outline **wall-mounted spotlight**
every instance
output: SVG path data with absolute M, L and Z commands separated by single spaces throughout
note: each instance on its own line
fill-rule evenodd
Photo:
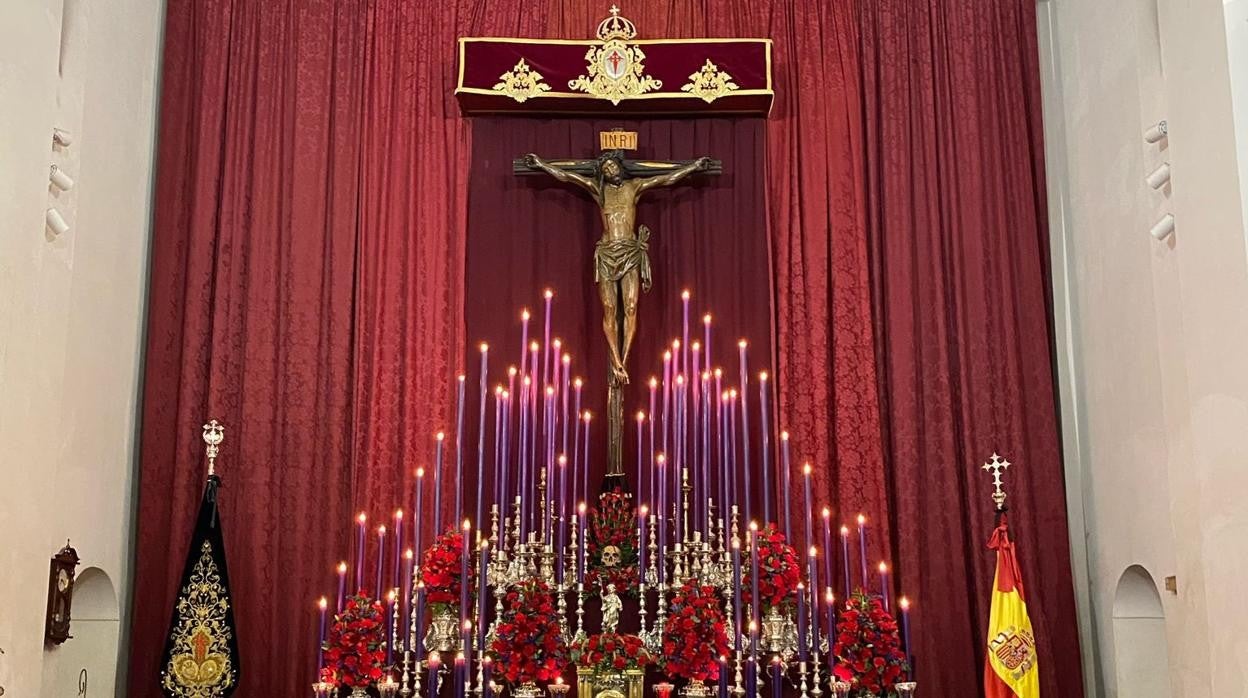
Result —
M 70 230 L 70 226 L 56 209 L 50 208 L 46 210 L 45 219 L 48 227 L 57 235 L 63 235 Z
M 1168 134 L 1168 125 L 1166 120 L 1161 120 L 1145 131 L 1144 136 L 1145 141 L 1149 143 L 1155 143 L 1165 138 Z
M 53 139 L 54 143 L 63 147 L 66 147 L 72 144 L 73 138 L 71 133 L 59 128 L 53 128 Z
M 1156 189 L 1161 189 L 1164 185 L 1170 181 L 1171 174 L 1169 165 L 1166 161 L 1146 176 L 1146 181 L 1151 188 Z
M 62 191 L 69 191 L 74 185 L 74 180 L 62 170 L 55 165 L 51 165 L 49 180 L 58 189 Z
M 1171 214 L 1167 213 L 1150 229 L 1150 233 L 1157 241 L 1163 241 L 1171 235 L 1172 235 L 1175 229 L 1175 217 Z

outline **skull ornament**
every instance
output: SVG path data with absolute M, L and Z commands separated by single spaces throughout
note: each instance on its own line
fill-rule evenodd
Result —
M 620 565 L 621 561 L 621 553 L 619 547 L 612 545 L 608 545 L 603 548 L 601 556 L 602 565 L 608 568 L 614 568 Z

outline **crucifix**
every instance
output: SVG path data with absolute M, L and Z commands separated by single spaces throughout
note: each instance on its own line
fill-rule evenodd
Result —
M 721 164 L 706 156 L 691 161 L 639 160 L 626 159 L 622 150 L 606 150 L 593 160 L 564 159 L 547 161 L 532 153 L 512 163 L 514 174 L 546 174 L 561 182 L 574 183 L 589 192 L 601 210 L 603 231 L 595 247 L 593 262 L 594 276 L 603 310 L 603 330 L 608 345 L 610 368 L 608 379 L 608 478 L 622 478 L 623 404 L 622 388 L 630 382 L 626 366 L 636 327 L 636 313 L 639 294 L 651 286 L 651 272 L 648 251 L 649 228 L 636 225 L 636 206 L 645 191 L 653 188 L 674 185 L 693 173 L 720 174 Z
M 992 497 L 998 512 L 1003 511 L 1007 496 L 1002 487 L 1003 483 L 1002 476 L 1003 471 L 1007 470 L 1011 464 L 1008 460 L 1002 459 L 998 454 L 994 453 L 990 461 L 982 466 L 982 469 L 992 473 L 993 479 L 994 491 Z

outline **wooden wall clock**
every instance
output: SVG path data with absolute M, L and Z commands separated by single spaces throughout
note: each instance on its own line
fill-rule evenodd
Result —
M 70 618 L 75 572 L 79 559 L 77 552 L 67 541 L 66 545 L 51 558 L 48 601 L 45 632 L 45 643 L 58 646 L 70 637 Z

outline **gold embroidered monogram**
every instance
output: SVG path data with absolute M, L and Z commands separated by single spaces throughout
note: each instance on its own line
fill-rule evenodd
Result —
M 550 86 L 544 82 L 544 77 L 538 72 L 533 70 L 522 57 L 515 67 L 499 76 L 500 82 L 494 85 L 492 89 L 510 97 L 520 104 L 529 99 L 551 90 Z
M 200 556 L 177 600 L 177 625 L 173 634 L 173 648 L 170 659 L 163 672 L 162 685 L 167 695 L 183 698 L 214 698 L 233 686 L 236 681 L 236 671 L 231 662 L 229 643 L 232 638 L 232 630 L 227 622 L 230 600 L 221 580 L 210 541 L 202 541 Z
M 682 91 L 687 92 L 702 99 L 709 104 L 721 97 L 740 88 L 728 73 L 719 69 L 711 60 L 707 59 L 703 67 L 698 71 L 689 76 L 690 82 L 681 87 Z

